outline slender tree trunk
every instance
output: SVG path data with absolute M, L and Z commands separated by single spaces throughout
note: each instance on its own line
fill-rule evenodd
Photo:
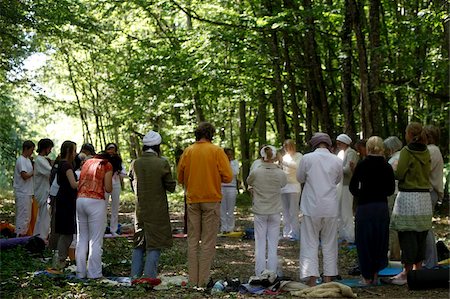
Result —
M 313 88 L 316 88 L 317 92 L 315 93 L 318 97 L 316 101 L 319 103 L 320 119 L 322 129 L 330 134 L 334 133 L 334 126 L 329 109 L 326 90 L 322 72 L 321 64 L 319 55 L 317 51 L 317 47 L 315 37 L 315 19 L 313 16 L 311 0 L 303 0 L 303 4 L 305 8 L 306 14 L 305 22 L 307 27 L 306 31 L 305 46 L 306 57 L 309 61 L 311 69 L 310 76 L 312 76 Z
M 67 52 L 63 50 L 68 69 L 69 73 L 69 79 L 71 83 L 75 96 L 80 117 L 82 124 L 85 130 L 83 130 L 83 140 L 87 141 L 91 143 L 92 143 L 91 133 L 90 132 L 88 123 L 86 119 L 86 117 L 81 105 L 81 101 L 79 96 L 74 78 L 73 73 L 72 67 L 69 56 Z
M 266 133 L 267 131 L 267 122 L 266 124 L 267 116 L 267 101 L 265 97 L 264 92 L 261 92 L 261 94 L 258 107 L 258 131 L 257 129 L 258 134 L 257 139 L 258 137 L 258 142 L 259 148 L 260 148 L 267 143 Z
M 363 31 L 363 25 L 364 23 L 362 7 L 356 1 L 358 0 L 349 0 L 349 6 L 352 12 L 351 14 L 353 17 L 353 23 L 357 41 L 358 55 L 359 68 L 360 80 L 360 91 L 361 113 L 361 117 L 363 136 L 365 138 L 370 137 L 373 133 L 372 121 L 371 116 L 371 108 L 369 94 L 369 78 L 367 56 L 365 41 L 365 37 Z
M 198 123 L 206 120 L 205 119 L 205 118 L 202 105 L 200 99 L 200 95 L 198 90 L 196 91 L 195 92 L 193 97 L 194 101 L 194 110 L 195 108 L 196 118 Z M 197 87 L 198 89 L 198 86 Z
M 289 52 L 289 48 L 291 44 L 291 39 L 286 31 L 284 29 L 283 33 L 284 47 L 284 54 L 286 63 L 285 64 L 285 68 L 288 78 L 288 82 L 290 93 L 290 98 L 292 113 L 292 130 L 294 134 L 294 137 L 290 137 L 298 144 L 301 144 L 300 134 L 299 115 L 299 109 L 297 103 L 297 90 L 295 77 L 291 62 L 290 54 Z
M 250 163 L 249 142 L 247 130 L 246 109 L 246 103 L 243 99 L 239 103 L 240 130 L 241 155 L 242 167 L 242 177 L 246 190 L 247 186 L 246 179 L 248 176 L 250 169 Z
M 352 19 L 351 10 L 349 6 L 349 0 L 345 0 L 345 14 L 342 32 L 342 50 L 344 54 L 344 58 L 342 60 L 342 89 L 343 95 L 342 106 L 344 117 L 344 133 L 352 135 L 356 133 L 354 113 L 353 113 L 352 74 L 352 36 L 351 38 L 352 30 Z
M 285 125 L 286 121 L 284 111 L 283 87 L 283 83 L 281 77 L 280 59 L 281 57 L 278 46 L 278 40 L 277 31 L 273 30 L 269 39 L 269 44 L 271 51 L 271 55 L 273 70 L 273 79 L 274 89 L 273 98 L 273 103 L 275 114 L 275 119 L 277 127 L 278 133 L 278 137 L 281 144 L 285 138 L 286 140 L 287 132 Z
M 380 75 L 380 71 L 382 62 L 380 36 L 380 29 L 381 25 L 380 20 L 380 10 L 381 4 L 380 0 L 370 0 L 370 28 L 369 32 L 370 48 L 370 54 L 371 52 L 370 61 L 369 84 L 370 102 L 371 106 L 370 107 L 371 118 L 373 131 L 372 132 L 373 135 L 381 135 L 383 125 L 379 107 L 383 101 L 383 94 L 381 90 Z M 388 126 L 385 122 L 384 127 Z

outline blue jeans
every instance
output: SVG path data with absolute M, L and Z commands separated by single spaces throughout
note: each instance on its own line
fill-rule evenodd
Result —
M 158 264 L 161 252 L 160 249 L 155 249 L 147 250 L 146 253 L 145 265 L 143 265 L 143 259 L 145 250 L 141 248 L 133 248 L 132 258 L 131 273 L 131 277 L 139 277 L 143 275 L 144 277 L 155 278 L 157 277 Z

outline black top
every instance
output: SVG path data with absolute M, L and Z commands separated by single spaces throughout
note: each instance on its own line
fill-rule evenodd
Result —
M 57 176 L 57 181 L 60 186 L 59 190 L 56 197 L 55 232 L 61 234 L 74 234 L 76 231 L 76 224 L 75 220 L 76 210 L 76 205 L 77 189 L 72 188 L 66 174 L 68 170 L 73 172 L 73 168 L 72 164 L 65 160 L 60 160 Z
M 386 162 L 384 157 L 368 155 L 364 160 L 357 164 L 349 186 L 350 192 L 356 197 L 358 197 L 358 205 L 360 205 L 372 202 L 387 202 L 387 197 L 395 192 L 395 179 L 393 170 L 390 164 Z

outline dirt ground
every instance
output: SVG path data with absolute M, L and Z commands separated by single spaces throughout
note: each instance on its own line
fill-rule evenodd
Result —
M 0 252 L 1 259 L 0 264 L 0 293 L 2 298 L 44 297 L 63 298 L 90 298 L 94 297 L 123 298 L 266 298 L 275 296 L 261 296 L 243 295 L 236 293 L 221 293 L 212 295 L 190 288 L 174 288 L 168 291 L 152 291 L 136 288 L 112 288 L 95 281 L 74 283 L 69 281 L 48 279 L 34 277 L 29 274 L 41 268 L 45 269 L 48 265 L 40 259 L 29 257 L 24 253 L 19 252 L 24 260 L 20 262 L 8 261 L 10 257 L 6 252 Z M 217 241 L 217 249 L 211 276 L 215 280 L 230 278 L 238 278 L 242 283 L 254 274 L 254 241 L 239 238 L 219 237 Z M 124 238 L 105 239 L 103 254 L 103 276 L 129 276 L 132 247 L 132 240 Z M 436 289 L 420 291 L 410 291 L 407 286 L 380 285 L 382 286 L 362 288 L 352 288 L 359 298 L 449 298 L 449 289 Z M 174 246 L 170 249 L 162 251 L 160 264 L 160 275 L 187 275 L 187 242 L 185 238 L 174 239 Z M 283 275 L 295 280 L 299 280 L 299 243 L 286 240 L 280 240 L 278 249 L 279 255 L 283 257 Z M 443 240 L 448 247 L 450 240 L 448 207 L 435 216 L 433 225 L 437 239 Z M 344 278 L 358 278 L 348 275 L 348 271 L 356 265 L 356 249 L 341 247 L 339 253 L 339 274 Z M 253 218 L 249 210 L 249 204 L 245 198 L 238 199 L 236 214 L 236 229 L 242 231 L 246 228 L 253 227 Z M 119 220 L 124 229 L 132 227 L 134 204 L 131 196 L 124 196 L 120 211 Z M 0 198 L 0 220 L 13 221 L 14 212 L 12 195 L 5 198 Z M 179 200 L 171 203 L 172 227 L 177 230 L 183 227 L 182 204 Z M 290 294 L 281 294 L 275 298 L 291 298 Z M 47 252 L 45 257 L 51 256 L 51 252 Z
M 241 238 L 219 237 L 217 241 L 216 254 L 212 271 L 212 277 L 214 280 L 230 278 L 238 278 L 242 281 L 247 281 L 250 276 L 254 275 L 254 240 L 246 240 Z M 382 286 L 359 288 L 353 288 L 354 293 L 361 298 L 449 298 L 449 289 L 436 289 L 420 291 L 410 291 L 407 286 L 380 285 Z M 284 258 L 283 275 L 299 281 L 299 255 L 300 247 L 299 242 L 295 242 L 281 239 L 279 243 L 278 254 Z M 339 255 L 339 274 L 344 278 L 359 278 L 355 276 L 348 275 L 349 270 L 356 266 L 357 256 L 355 248 L 349 248 L 344 246 L 340 248 Z M 236 230 L 243 231 L 247 228 L 253 227 L 253 218 L 249 210 L 249 206 L 242 202 L 237 204 L 236 223 Z M 450 224 L 448 216 L 437 216 L 434 219 L 434 227 L 437 238 L 445 241 L 448 247 L 450 238 L 449 224 Z M 174 248 L 178 253 L 182 255 L 186 253 L 187 249 L 186 239 L 175 239 Z M 171 274 L 182 274 L 186 275 L 187 263 L 184 269 L 179 269 L 179 265 L 174 268 L 165 266 L 161 269 L 162 273 Z M 182 213 L 172 214 L 172 226 L 176 229 L 182 229 L 183 225 Z M 189 297 L 210 297 L 208 294 L 192 292 L 190 293 Z M 238 295 L 238 298 L 255 298 L 255 296 L 245 295 Z M 277 298 L 290 298 L 288 294 L 278 295 Z M 127 218 L 132 215 L 126 214 Z M 224 294 L 220 296 L 228 296 Z M 235 297 L 231 294 L 231 298 Z

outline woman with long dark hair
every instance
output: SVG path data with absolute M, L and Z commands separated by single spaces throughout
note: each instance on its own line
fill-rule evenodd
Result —
M 113 143 L 108 143 L 105 148 L 105 152 L 111 156 L 112 160 L 110 160 L 112 164 L 113 169 L 112 184 L 112 191 L 106 192 L 104 196 L 108 206 L 109 198 L 111 198 L 111 206 L 110 227 L 110 231 L 113 236 L 117 236 L 118 226 L 118 217 L 120 202 L 120 195 L 122 188 L 122 179 L 126 176 L 126 172 L 122 162 L 122 158 L 120 156 L 118 152 L 118 148 L 117 144 Z
M 57 246 L 59 257 L 60 267 L 64 267 L 70 245 L 73 239 L 73 235 L 76 231 L 75 217 L 76 211 L 76 200 L 78 183 L 76 180 L 73 167 L 73 163 L 76 153 L 76 143 L 72 141 L 64 141 L 62 145 L 60 154 L 61 158 L 57 173 L 57 181 L 59 188 L 56 198 L 55 207 L 56 211 L 55 218 L 55 232 L 59 234 Z

